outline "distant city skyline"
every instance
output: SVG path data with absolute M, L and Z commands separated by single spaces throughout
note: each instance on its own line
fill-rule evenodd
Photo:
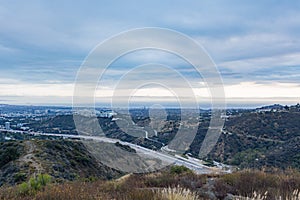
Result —
M 248 1 L 205 1 L 201 2 L 187 1 L 158 1 L 144 2 L 130 1 L 88 1 L 90 2 L 53 1 L 0 2 L 0 57 L 1 61 L 0 70 L 0 103 L 16 104 L 57 105 L 71 105 L 76 74 L 85 58 L 94 47 L 104 40 L 116 34 L 129 29 L 147 27 L 159 27 L 173 29 L 189 36 L 203 46 L 214 61 L 219 70 L 223 80 L 225 93 L 228 105 L 255 106 L 279 103 L 285 105 L 300 103 L 300 1 L 262 1 L 258 2 Z M 106 73 L 95 94 L 97 104 L 107 104 L 119 79 L 131 67 L 146 63 L 160 63 L 173 67 L 180 72 L 188 79 L 199 83 L 192 86 L 200 104 L 208 104 L 210 96 L 201 77 L 190 70 L 190 66 L 177 57 L 164 52 L 146 50 L 126 55 L 115 61 Z M 136 94 L 138 101 L 143 106 L 143 101 L 147 102 L 150 95 L 155 103 L 172 104 L 174 97 L 164 88 L 150 87 L 139 90 Z M 106 98 L 107 102 L 98 102 L 97 98 L 101 101 Z M 169 74 L 161 74 L 162 78 Z M 146 74 L 139 77 L 146 78 Z M 176 80 L 169 79 L 176 84 Z

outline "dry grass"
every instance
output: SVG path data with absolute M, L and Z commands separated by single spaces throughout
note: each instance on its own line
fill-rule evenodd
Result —
M 188 200 L 204 199 L 205 195 L 202 190 L 203 186 L 207 183 L 207 176 L 190 173 L 175 174 L 167 172 L 161 172 L 149 174 L 132 174 L 116 180 L 110 181 L 94 180 L 96 181 L 78 181 L 59 183 L 53 183 L 44 187 L 40 190 L 33 194 L 19 193 L 20 186 L 8 187 L 0 187 L 0 200 L 5 200 L 9 199 L 18 200 L 18 199 L 27 200 L 31 199 L 38 200 L 42 199 L 51 200 L 60 200 L 71 199 L 77 200 L 81 199 L 96 200 L 108 199 L 123 200 Z M 248 200 L 252 199 L 257 200 L 300 200 L 300 176 L 298 172 L 272 173 L 271 174 L 259 171 L 244 171 L 220 176 L 211 176 L 215 181 L 210 183 L 213 191 L 219 199 L 223 199 L 229 193 L 235 195 L 233 199 Z
M 266 200 L 267 198 L 267 196 L 268 192 L 266 192 L 263 194 L 259 194 L 255 192 L 254 192 L 252 196 L 253 197 L 245 197 L 237 196 L 232 199 L 235 200 Z
M 268 198 L 268 191 L 267 191 L 263 194 L 259 194 L 255 192 L 254 192 L 252 197 L 246 197 L 236 196 L 232 199 L 235 200 L 267 200 Z M 300 200 L 300 190 L 294 190 L 290 195 L 289 197 L 284 198 L 281 196 L 276 197 L 276 199 L 281 200 Z
M 173 200 L 196 200 L 200 199 L 195 192 L 192 192 L 191 190 L 177 186 L 178 187 L 172 188 L 165 188 L 158 193 L 158 196 L 162 198 L 162 199 Z
M 283 199 L 281 200 L 289 199 L 293 199 L 295 195 L 295 191 L 298 192 L 300 185 L 300 176 L 299 172 L 291 170 L 285 171 L 279 171 L 268 173 L 261 171 L 246 170 L 240 172 L 229 174 L 223 176 L 216 182 L 215 187 L 216 191 L 220 194 L 220 196 L 230 193 L 238 196 L 249 197 L 259 199 Z

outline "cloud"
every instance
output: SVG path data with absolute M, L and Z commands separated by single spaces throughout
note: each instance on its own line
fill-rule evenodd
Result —
M 266 57 L 275 56 L 279 56 L 283 54 L 290 54 L 300 52 L 300 39 L 296 37 L 292 37 L 276 33 L 254 33 L 250 34 L 237 35 L 219 39 L 218 38 L 204 37 L 199 37 L 198 39 L 208 51 L 217 62 L 232 61 L 249 59 L 254 58 Z
M 56 1 L 29 1 L 23 2 L 1 2 L 0 9 L 0 56 L 1 60 L 0 73 L 1 96 L 8 95 L 28 96 L 27 101 L 34 90 L 38 91 L 47 96 L 58 95 L 72 95 L 63 89 L 65 88 L 69 91 L 80 65 L 92 48 L 105 39 L 122 31 L 132 28 L 151 26 L 170 28 L 185 33 L 203 45 L 217 65 L 232 98 L 243 98 L 239 93 L 250 98 L 248 93 L 242 92 L 243 87 L 253 88 L 253 92 L 257 90 L 257 98 L 266 91 L 266 96 L 271 95 L 268 90 L 274 91 L 278 89 L 280 98 L 291 98 L 290 93 L 299 91 L 295 85 L 283 86 L 277 84 L 297 84 L 300 80 L 300 23 L 299 19 L 300 1 L 263 1 L 259 2 L 221 1 L 160 1 L 156 0 L 149 2 L 125 1 L 94 1 L 90 2 Z M 102 87 L 112 89 L 115 83 L 130 67 L 151 62 L 155 62 L 168 65 L 179 71 L 192 82 L 202 81 L 184 60 L 168 54 L 142 51 L 133 53 L 115 62 L 105 75 Z M 170 79 L 170 83 L 176 83 L 176 80 Z M 42 88 L 49 88 L 48 92 L 43 91 Z M 21 84 L 25 87 L 23 93 Z M 12 91 L 15 83 L 16 90 Z M 123 45 L 131 41 L 124 41 Z M 107 50 L 107 54 L 114 53 Z
M 248 59 L 244 59 L 226 62 L 220 63 L 219 65 L 221 69 L 224 73 L 221 73 L 224 75 L 223 78 L 226 81 L 230 81 L 234 82 L 239 81 L 249 81 L 272 82 L 287 82 L 294 83 L 300 81 L 300 53 L 293 53 L 289 54 L 277 55 L 266 57 L 259 57 Z
M 300 101 L 300 85 L 295 83 L 270 83 L 266 84 L 251 82 L 240 82 L 242 83 L 231 85 L 225 86 L 225 92 L 227 97 L 230 98 L 273 98 L 279 97 L 294 98 L 298 98 Z
M 183 94 L 190 94 L 186 92 L 182 90 L 191 90 L 193 91 L 198 102 L 210 103 L 211 97 L 208 87 L 206 89 L 204 82 L 198 86 L 200 87 L 186 88 L 172 88 L 158 87 L 158 85 L 148 85 L 147 87 L 135 88 L 121 88 L 117 94 L 121 94 L 121 96 L 113 96 L 117 93 L 113 89 L 105 87 L 98 87 L 94 94 L 97 102 L 109 102 L 113 98 L 118 100 L 122 99 L 127 101 L 131 99 L 149 103 L 157 101 L 155 102 L 177 101 L 178 97 L 179 97 L 187 103 L 192 100 L 191 96 L 179 96 Z M 285 103 L 289 102 L 296 103 L 300 101 L 300 84 L 292 83 L 266 83 L 246 82 L 242 82 L 237 84 L 228 84 L 224 86 L 226 100 L 228 104 L 246 102 L 247 105 L 257 101 L 263 102 L 263 98 L 266 103 L 273 103 L 277 101 L 277 103 Z M 1 99 L 5 100 L 5 98 L 14 99 L 17 97 L 21 99 L 25 99 L 30 103 L 30 99 L 35 100 L 45 100 L 48 98 L 53 102 L 55 96 L 57 99 L 64 100 L 60 104 L 70 104 L 70 100 L 72 99 L 74 88 L 74 84 L 59 83 L 39 84 L 30 84 L 19 82 L 12 84 L 7 84 L 5 80 L 0 80 Z M 93 97 L 84 97 L 87 98 L 95 98 Z M 177 93 L 179 90 L 181 93 Z
M 0 96 L 24 96 L 28 97 L 37 96 L 43 97 L 50 96 L 55 96 L 59 97 L 64 96 L 70 96 L 70 98 L 73 94 L 73 84 L 53 84 L 55 83 L 49 84 L 32 84 L 24 83 L 6 84 L 2 83 L 0 86 L 1 95 Z

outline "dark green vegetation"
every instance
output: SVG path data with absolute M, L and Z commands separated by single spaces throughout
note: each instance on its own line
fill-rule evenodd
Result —
M 170 172 L 173 174 L 180 174 L 188 172 L 191 172 L 191 170 L 183 166 L 173 166 L 170 168 Z
M 35 131 L 39 131 L 47 133 L 52 133 L 71 134 L 77 134 L 75 127 L 75 126 L 72 115 L 60 115 L 48 119 L 48 118 L 43 119 L 40 121 L 34 122 L 28 125 Z
M 133 143 L 145 147 L 155 150 L 161 149 L 162 145 L 160 142 L 151 141 L 144 138 L 141 138 L 130 135 L 123 131 L 117 124 L 117 123 L 110 118 L 106 118 L 98 117 L 97 119 L 100 126 L 105 135 L 110 138 L 120 139 L 120 140 Z M 56 116 L 51 118 L 47 118 L 40 121 L 27 125 L 31 128 L 36 131 L 48 133 L 67 134 L 76 135 L 78 134 L 76 130 L 75 124 L 73 120 L 73 115 L 62 115 L 60 116 Z M 82 117 L 87 127 L 91 127 L 92 122 L 94 119 L 86 117 Z M 95 131 L 94 135 L 98 135 L 100 133 Z M 173 130 L 174 133 L 173 138 L 176 132 Z M 147 120 L 144 117 L 143 120 Z
M 289 167 L 300 169 L 300 113 L 298 109 L 290 108 L 290 109 L 277 112 L 260 112 L 244 113 L 239 116 L 233 117 L 226 121 L 224 131 L 213 151 L 210 153 L 209 158 L 232 165 L 236 165 L 243 168 L 250 168 L 275 167 L 285 169 Z M 199 128 L 198 133 L 198 141 L 196 140 L 191 147 L 191 150 L 195 155 L 201 144 L 201 140 L 205 135 L 206 129 Z
M 66 140 L 52 141 L 47 140 L 45 141 L 37 141 L 37 144 L 39 151 L 37 151 L 36 156 L 43 161 L 45 161 L 42 166 L 45 171 L 52 176 L 57 179 L 68 180 L 74 180 L 80 178 L 85 178 L 96 177 L 104 179 L 109 179 L 117 177 L 121 174 L 120 173 L 104 165 L 99 162 L 91 155 L 82 142 L 78 141 L 70 141 Z
M 19 158 L 19 157 L 22 153 L 24 150 L 22 145 L 21 143 L 23 142 L 7 142 L 3 143 L 0 143 L 0 168 L 4 167 L 4 166 L 10 162 L 15 160 Z
M 298 190 L 300 186 L 300 173 L 293 171 L 275 171 L 271 173 L 267 173 L 260 171 L 249 171 L 247 170 L 230 174 L 222 175 L 197 175 L 188 170 L 182 169 L 180 173 L 173 172 L 180 168 L 176 167 L 159 172 L 147 174 L 135 174 L 127 175 L 119 179 L 107 181 L 96 179 L 77 180 L 72 182 L 67 182 L 59 183 L 52 181 L 48 175 L 39 175 L 30 179 L 29 181 L 13 187 L 4 187 L 0 188 L 0 199 L 51 199 L 55 200 L 76 199 L 118 199 L 151 200 L 166 200 L 170 199 L 183 200 L 225 199 L 227 197 L 232 197 L 229 199 L 241 199 L 241 196 L 246 197 L 253 197 L 255 192 L 259 194 L 266 194 L 264 198 L 268 200 L 283 199 L 299 199 L 300 195 Z
M 1 142 L 0 145 L 0 186 L 4 183 L 10 184 L 14 184 L 16 182 L 22 181 L 26 179 L 26 173 L 23 173 L 19 172 L 19 169 L 16 163 L 17 159 L 24 153 L 24 146 L 23 142 L 4 142 L 6 143 Z
M 136 150 L 131 148 L 130 146 L 121 144 L 122 143 L 116 142 L 115 145 L 120 148 L 124 150 L 129 152 L 136 153 Z

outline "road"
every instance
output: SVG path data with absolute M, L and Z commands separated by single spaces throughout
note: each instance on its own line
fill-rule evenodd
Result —
M 203 174 L 216 173 L 216 169 L 211 168 L 197 162 L 198 161 L 186 159 L 179 156 L 174 156 L 167 153 L 156 151 L 142 147 L 138 145 L 127 142 L 121 141 L 121 140 L 104 137 L 97 136 L 77 135 L 60 134 L 46 133 L 33 132 L 23 131 L 10 130 L 0 129 L 0 131 L 5 131 L 9 132 L 18 133 L 29 134 L 38 136 L 41 135 L 57 137 L 72 138 L 73 138 L 98 141 L 100 142 L 113 143 L 119 142 L 120 144 L 127 145 L 136 150 L 136 152 L 140 155 L 145 155 L 150 156 L 154 158 L 156 158 L 168 163 L 178 165 L 182 165 L 192 170 L 196 173 L 199 174 Z M 219 172 L 223 172 L 220 169 Z

